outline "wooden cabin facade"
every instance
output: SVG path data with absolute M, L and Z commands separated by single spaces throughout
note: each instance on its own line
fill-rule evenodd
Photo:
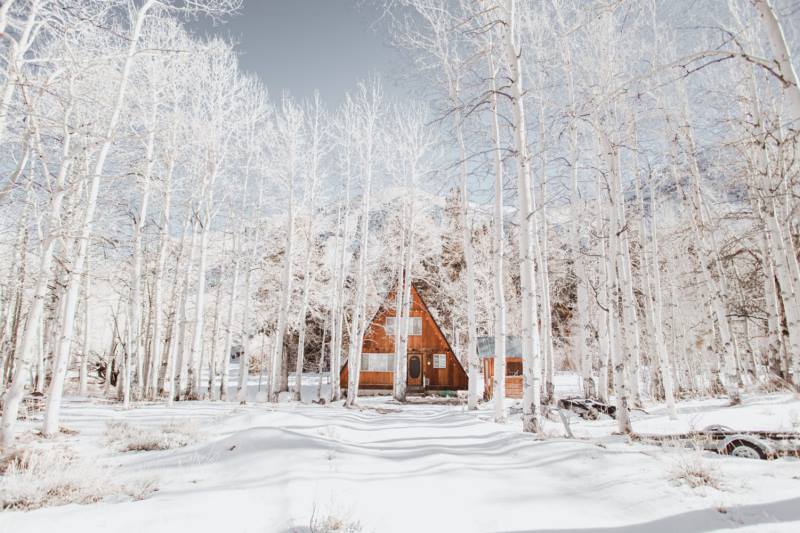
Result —
M 508 335 L 506 339 L 506 362 L 505 397 L 520 399 L 523 395 L 522 351 L 521 338 Z M 479 337 L 477 344 L 478 354 L 482 362 L 484 385 L 484 399 L 488 400 L 492 398 L 493 390 L 495 346 L 494 337 Z
M 409 312 L 406 383 L 408 393 L 416 393 L 430 391 L 448 391 L 467 390 L 467 374 L 455 355 L 449 343 L 413 283 L 410 291 L 412 300 Z M 392 390 L 393 384 L 395 354 L 394 331 L 397 321 L 396 317 L 395 292 L 392 291 L 378 310 L 365 333 L 362 349 L 361 370 L 359 380 L 359 390 Z M 346 361 L 340 372 L 340 382 L 342 387 L 346 389 L 348 381 L 348 367 Z

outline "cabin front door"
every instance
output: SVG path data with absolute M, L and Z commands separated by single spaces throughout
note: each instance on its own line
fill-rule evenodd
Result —
M 409 354 L 407 378 L 407 386 L 422 386 L 422 354 L 412 353 Z

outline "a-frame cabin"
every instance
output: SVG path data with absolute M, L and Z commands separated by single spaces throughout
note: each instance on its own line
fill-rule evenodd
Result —
M 467 374 L 455 355 L 449 343 L 421 297 L 416 287 L 412 283 L 411 292 L 412 303 L 409 314 L 406 384 L 408 393 L 416 393 L 428 391 L 448 391 L 467 390 Z M 391 390 L 393 386 L 395 348 L 394 343 L 394 329 L 396 322 L 395 292 L 391 291 L 375 315 L 365 333 L 362 349 L 361 369 L 359 383 L 359 390 Z M 340 372 L 340 382 L 343 388 L 347 388 L 348 378 L 348 368 L 346 362 Z

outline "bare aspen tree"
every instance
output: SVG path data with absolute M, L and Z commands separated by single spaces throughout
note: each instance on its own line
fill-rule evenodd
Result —
M 526 138 L 526 126 L 523 97 L 524 89 L 520 64 L 521 52 L 519 48 L 517 29 L 517 0 L 505 0 L 502 20 L 504 32 L 506 60 L 509 70 L 511 95 L 510 104 L 513 115 L 513 129 L 515 144 L 515 157 L 517 169 L 517 189 L 518 199 L 517 214 L 520 231 L 519 240 L 519 252 L 522 300 L 523 382 L 523 431 L 539 433 L 541 429 L 541 406 L 542 372 L 541 346 L 538 331 L 538 312 L 535 267 L 535 247 L 538 241 L 538 232 L 535 222 L 535 207 L 532 194 L 531 171 Z
M 293 282 L 293 257 L 295 225 L 295 178 L 302 164 L 301 160 L 304 130 L 304 112 L 286 96 L 283 99 L 277 127 L 285 155 L 284 179 L 286 184 L 288 200 L 286 218 L 286 244 L 281 281 L 281 296 L 278 311 L 278 319 L 272 353 L 271 375 L 269 393 L 270 401 L 277 401 L 279 393 L 284 392 L 282 382 L 284 347 L 284 338 L 286 333 Z
M 491 122 L 493 143 L 494 185 L 494 215 L 493 219 L 494 233 L 494 300 L 495 304 L 494 325 L 494 354 L 493 369 L 494 379 L 492 388 L 494 407 L 494 421 L 502 423 L 507 419 L 504 405 L 505 393 L 507 322 L 506 315 L 507 311 L 506 304 L 504 281 L 505 244 L 504 217 L 504 177 L 502 157 L 502 143 L 499 122 L 499 115 L 497 91 L 497 81 L 498 70 L 490 48 L 488 53 L 491 84 Z
M 302 397 L 302 375 L 305 358 L 305 345 L 307 325 L 306 317 L 308 310 L 312 276 L 311 269 L 311 262 L 316 240 L 314 233 L 316 229 L 314 222 L 316 215 L 320 174 L 320 164 L 323 153 L 323 130 L 325 117 L 322 108 L 319 93 L 315 93 L 313 104 L 306 114 L 309 121 L 310 149 L 309 159 L 307 163 L 307 175 L 304 182 L 306 190 L 304 194 L 307 203 L 306 242 L 306 252 L 303 271 L 303 291 L 302 302 L 299 314 L 299 326 L 300 330 L 295 373 L 295 388 L 293 393 L 296 400 L 300 401 Z
M 21 342 L 18 350 L 19 356 L 14 367 L 14 379 L 5 396 L 2 423 L 2 450 L 9 450 L 13 444 L 15 427 L 20 404 L 24 391 L 26 373 L 31 362 L 38 326 L 44 307 L 47 288 L 51 276 L 56 242 L 61 222 L 61 211 L 67 191 L 66 180 L 72 164 L 71 151 L 72 134 L 71 129 L 72 95 L 70 90 L 63 115 L 62 129 L 64 133 L 61 156 L 61 163 L 54 181 L 54 189 L 50 199 L 48 233 L 40 258 L 32 302 Z M 70 79 L 70 89 L 73 83 Z
M 358 120 L 358 131 L 357 156 L 359 169 L 362 176 L 361 218 L 359 256 L 356 277 L 356 291 L 355 310 L 353 314 L 350 342 L 350 354 L 348 362 L 348 384 L 346 406 L 351 407 L 357 402 L 363 339 L 369 325 L 366 313 L 369 237 L 370 200 L 372 185 L 372 179 L 377 159 L 380 155 L 378 151 L 378 122 L 384 113 L 382 87 L 379 80 L 373 79 L 369 83 L 363 82 L 359 85 L 359 90 L 355 101 Z

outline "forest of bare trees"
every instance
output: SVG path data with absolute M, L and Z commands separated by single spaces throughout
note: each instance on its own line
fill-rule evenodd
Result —
M 469 374 L 468 409 L 480 401 L 477 337 L 496 337 L 495 376 L 503 376 L 506 335 L 522 336 L 524 360 L 523 428 L 538 433 L 544 405 L 552 402 L 554 373 L 565 369 L 581 375 L 586 393 L 616 404 L 620 432 L 632 431 L 627 412 L 647 398 L 664 400 L 674 416 L 676 398 L 717 395 L 736 403 L 745 389 L 800 388 L 800 88 L 795 64 L 800 43 L 796 4 L 774 0 L 596 0 L 391 0 L 380 22 L 410 63 L 402 79 L 420 96 L 417 104 L 388 97 L 378 76 L 356 84 L 340 105 L 328 109 L 323 94 L 307 101 L 269 92 L 256 77 L 241 70 L 233 44 L 193 33 L 187 20 L 233 16 L 239 0 L 4 0 L 0 6 L 0 377 L 3 449 L 13 448 L 19 408 L 28 394 L 44 394 L 43 435 L 58 433 L 63 395 L 115 398 L 126 408 L 137 401 L 248 400 L 248 383 L 257 376 L 263 402 L 279 401 L 295 372 L 294 398 L 299 398 L 305 372 L 327 374 L 331 398 L 356 405 L 362 339 L 378 304 L 395 288 L 397 314 L 407 314 L 412 280 L 421 290 Z M 396 351 L 405 352 L 408 324 L 394 331 Z M 394 397 L 405 400 L 405 381 L 395 378 Z M 395 376 L 405 376 L 405 357 L 396 357 Z M 346 363 L 350 382 L 339 384 L 339 369 Z M 506 418 L 502 402 L 495 402 L 495 420 Z M 242 371 L 232 374 L 231 353 Z M 492 390 L 502 398 L 503 379 Z

